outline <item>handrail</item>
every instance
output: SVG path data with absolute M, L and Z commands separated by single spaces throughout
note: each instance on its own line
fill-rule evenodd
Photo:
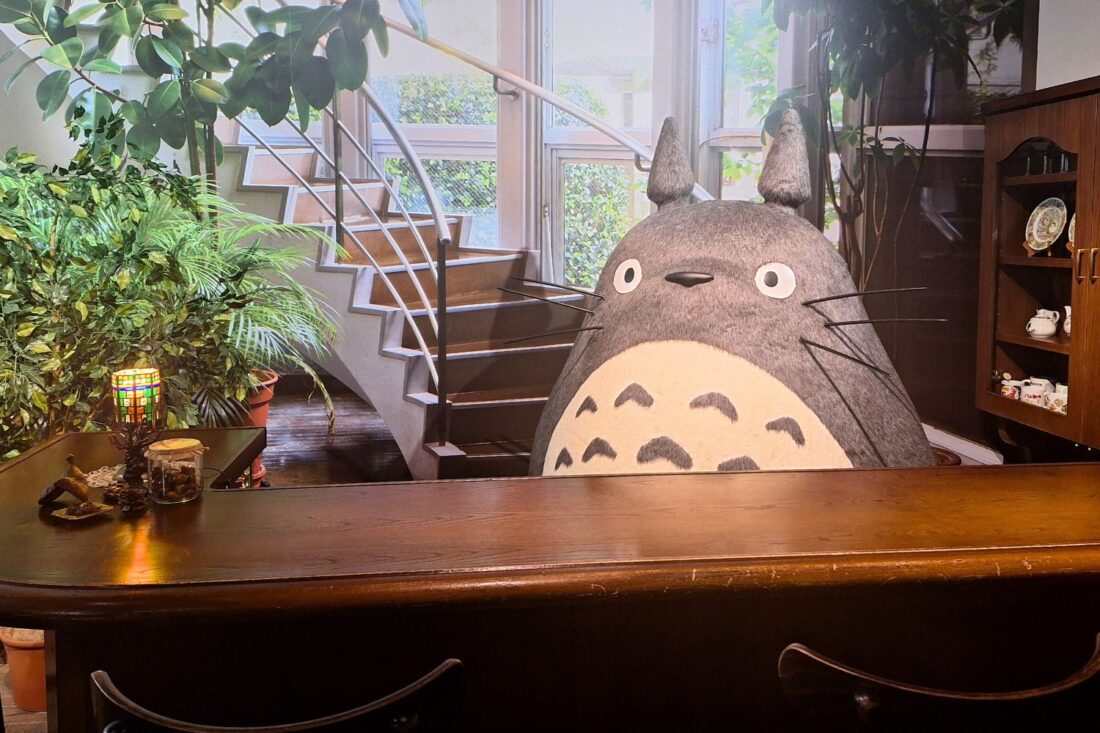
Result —
M 447 248 L 452 242 L 450 229 L 437 194 L 419 158 L 411 144 L 368 85 L 364 83 L 358 90 L 392 136 L 424 194 L 437 232 L 435 264 L 407 209 L 385 179 L 384 173 L 342 123 L 336 113 L 326 105 L 325 112 L 333 122 L 334 137 L 338 143 L 342 132 L 379 176 L 387 192 L 396 200 L 428 264 L 430 273 L 436 281 L 437 299 L 434 309 L 410 263 L 378 215 L 341 171 L 340 161 L 331 161 L 301 129 L 294 129 L 334 171 L 337 177 L 337 206 L 335 211 L 329 207 L 310 185 L 264 141 L 239 119 L 238 123 L 299 181 L 329 215 L 334 218 L 337 233 L 349 236 L 366 257 L 393 297 L 411 329 L 425 360 L 428 371 L 436 386 L 438 409 L 437 434 L 439 446 L 449 442 L 450 424 L 450 404 L 448 399 L 447 358 Z M 349 183 L 354 194 L 375 220 L 408 274 L 415 290 L 422 300 L 430 324 L 436 335 L 436 360 L 432 355 L 408 307 L 376 259 L 363 245 L 359 238 L 347 228 L 343 216 L 342 184 L 345 180 Z M 234 15 L 223 8 L 223 12 L 239 27 L 252 37 L 256 35 Z M 276 0 L 282 6 L 286 6 L 285 0 Z
M 574 117 L 632 151 L 636 157 L 649 162 L 653 161 L 653 151 L 632 137 L 606 123 L 572 102 L 537 84 L 509 71 L 431 37 L 423 39 L 410 27 L 398 21 L 383 16 L 387 26 L 392 29 L 479 69 L 529 94 Z M 698 201 L 707 201 L 714 200 L 714 196 L 699 184 L 695 182 L 692 194 Z
M 344 234 L 350 236 L 371 263 L 385 286 L 387 287 L 408 323 L 413 324 L 413 333 L 423 353 L 428 355 L 427 368 L 434 380 L 438 381 L 438 375 L 435 366 L 430 358 L 430 352 L 422 335 L 415 325 L 413 317 L 407 306 L 402 299 L 392 282 L 374 257 L 362 244 L 355 233 L 350 230 L 343 222 L 337 221 L 337 232 L 342 229 Z M 259 136 L 242 119 L 236 118 L 237 123 L 247 132 L 295 178 L 301 186 L 313 194 L 316 201 L 324 209 L 327 214 L 335 219 L 335 212 L 313 189 L 290 164 L 283 160 L 271 146 Z

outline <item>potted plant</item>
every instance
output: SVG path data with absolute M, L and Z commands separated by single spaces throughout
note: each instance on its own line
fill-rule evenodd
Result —
M 105 406 L 110 372 L 123 367 L 153 365 L 161 370 L 168 428 L 248 422 L 248 397 L 259 382 L 255 372 L 295 366 L 316 377 L 306 358 L 322 351 L 334 332 L 331 317 L 311 292 L 292 279 L 293 270 L 304 262 L 304 253 L 285 240 L 319 236 L 315 230 L 279 224 L 243 213 L 217 197 L 200 193 L 195 181 L 149 161 L 138 164 L 125 161 L 101 142 L 119 121 L 108 120 L 89 133 L 71 166 L 46 171 L 30 155 L 10 150 L 0 164 L 0 455 L 12 455 L 61 430 L 98 430 L 111 419 Z M 330 411 L 332 402 L 317 380 Z
M 36 630 L 2 627 L 0 631 L 0 638 L 5 650 L 11 676 L 14 701 L 17 707 L 27 712 L 42 712 L 47 709 L 46 700 L 45 649 L 43 631 Z

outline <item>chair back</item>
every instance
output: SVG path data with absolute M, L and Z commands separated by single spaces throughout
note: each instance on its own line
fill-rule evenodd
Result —
M 192 723 L 167 717 L 140 706 L 121 692 L 103 670 L 91 674 L 93 712 L 97 730 L 107 733 L 293 733 L 298 731 L 375 733 L 440 733 L 456 730 L 465 686 L 465 674 L 463 664 L 458 659 L 448 659 L 422 678 L 399 690 L 355 709 L 313 720 L 257 727 L 221 727 Z
M 784 693 L 793 704 L 807 731 L 890 731 L 894 733 L 913 731 L 944 733 L 951 731 L 1038 731 L 1100 730 L 1100 639 L 1098 635 L 1094 654 L 1080 670 L 1062 680 L 1042 687 L 1002 693 L 953 691 L 917 686 L 873 675 L 828 658 L 800 644 L 793 644 L 784 649 L 779 658 L 779 674 Z

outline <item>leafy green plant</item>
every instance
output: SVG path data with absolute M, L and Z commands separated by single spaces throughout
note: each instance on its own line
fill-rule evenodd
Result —
M 175 149 L 187 148 L 192 173 L 214 177 L 221 147 L 213 132 L 219 114 L 231 119 L 250 108 L 272 127 L 287 118 L 292 106 L 303 131 L 312 119 L 311 111 L 327 107 L 338 89 L 356 90 L 365 82 L 367 71 L 367 37 L 372 34 L 381 53 L 388 52 L 388 34 L 378 0 L 353 0 L 317 7 L 285 5 L 269 11 L 251 5 L 242 12 L 257 35 L 249 44 L 215 42 L 216 20 L 245 22 L 234 15 L 241 0 L 196 0 L 196 18 L 172 0 L 100 0 L 71 9 L 51 0 L 0 0 L 0 23 L 9 24 L 28 38 L 20 45 L 43 49 L 8 77 L 7 90 L 31 63 L 42 59 L 57 67 L 37 86 L 37 101 L 47 119 L 66 105 L 74 82 L 84 88 L 66 108 L 70 119 L 77 107 L 92 111 L 93 123 L 119 110 L 126 122 L 109 141 L 119 153 L 126 148 L 143 159 L 155 156 L 162 142 Z M 123 69 L 111 56 L 124 37 L 130 41 L 140 70 L 155 83 L 147 93 L 132 99 L 98 81 L 95 75 L 118 75 Z M 408 21 L 425 38 L 428 27 L 419 0 L 399 0 Z M 87 47 L 78 29 L 86 26 L 97 41 Z
M 981 73 L 970 53 L 970 33 L 983 27 L 990 27 L 996 44 L 1022 34 L 1024 0 L 764 0 L 764 8 L 771 8 L 776 25 L 785 31 L 792 15 L 813 17 L 821 30 L 814 45 L 820 59 L 816 81 L 816 110 L 805 109 L 806 88 L 781 91 L 764 118 L 764 133 L 774 133 L 787 109 L 798 109 L 813 139 L 821 139 L 841 160 L 839 181 L 825 175 L 825 187 L 841 226 L 841 252 L 846 256 L 859 288 L 867 286 L 883 244 L 897 243 L 920 176 L 920 166 L 926 155 L 935 106 L 937 80 L 940 70 L 953 72 L 960 87 L 965 85 L 968 69 Z M 884 87 L 892 78 L 912 81 L 919 71 L 930 80 L 921 144 L 882 134 L 879 121 Z M 888 196 L 892 173 L 906 161 L 916 168 L 903 197 Z M 894 232 L 885 231 L 891 204 L 895 199 L 902 206 Z M 838 95 L 846 101 L 849 111 L 848 125 L 839 120 L 835 100 Z
M 102 159 L 86 144 L 71 167 L 45 171 L 31 155 L 9 150 L 0 168 L 0 455 L 18 453 L 56 431 L 97 429 L 110 421 L 109 374 L 120 368 L 151 365 L 162 371 L 168 427 L 234 423 L 243 416 L 249 391 L 257 382 L 254 371 L 296 365 L 312 374 L 305 356 L 322 352 L 333 333 L 332 321 L 319 303 L 290 274 L 305 258 L 299 250 L 264 245 L 269 237 L 317 237 L 315 230 L 284 226 L 241 213 L 224 201 L 192 190 L 198 183 L 167 170 L 136 172 L 113 154 L 106 167 L 89 176 L 88 161 Z M 199 214 L 211 208 L 219 212 L 216 222 Z
M 607 258 L 631 225 L 630 210 L 631 184 L 629 170 L 625 166 L 594 163 L 569 163 L 564 166 L 563 205 L 563 223 L 565 246 L 564 261 L 564 282 L 582 287 L 594 287 Z

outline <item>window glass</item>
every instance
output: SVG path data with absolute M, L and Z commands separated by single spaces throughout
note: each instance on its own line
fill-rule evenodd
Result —
M 467 244 L 471 246 L 486 247 L 497 247 L 498 230 L 497 215 L 497 171 L 495 161 L 485 160 L 432 158 L 422 160 L 429 178 L 433 183 L 446 214 L 466 214 L 472 216 L 472 228 Z M 410 211 L 427 212 L 428 208 L 422 191 L 412 175 L 405 158 L 387 158 L 385 167 L 386 173 L 399 178 L 399 194 Z
M 759 129 L 762 117 L 777 94 L 778 43 L 779 33 L 770 12 L 762 8 L 761 0 L 725 0 L 725 33 L 723 59 L 723 127 Z
M 563 232 L 564 246 L 564 283 L 593 288 L 608 257 L 628 229 L 650 212 L 645 195 L 646 176 L 635 170 L 632 163 L 567 162 L 562 165 Z
M 619 129 L 649 130 L 652 123 L 652 82 L 654 30 L 652 0 L 554 0 L 552 26 L 552 90 Z M 583 122 L 554 109 L 550 124 L 555 127 L 584 127 Z
M 391 30 L 389 56 L 379 59 L 377 54 L 372 54 L 372 86 L 390 112 L 400 122 L 408 124 L 452 125 L 496 125 L 497 97 L 492 88 L 492 78 L 487 74 Z M 463 2 L 427 2 L 423 4 L 431 37 L 446 43 L 491 63 L 497 63 L 497 0 L 463 0 Z M 396 1 L 386 0 L 382 10 L 388 17 L 399 19 L 405 18 Z

